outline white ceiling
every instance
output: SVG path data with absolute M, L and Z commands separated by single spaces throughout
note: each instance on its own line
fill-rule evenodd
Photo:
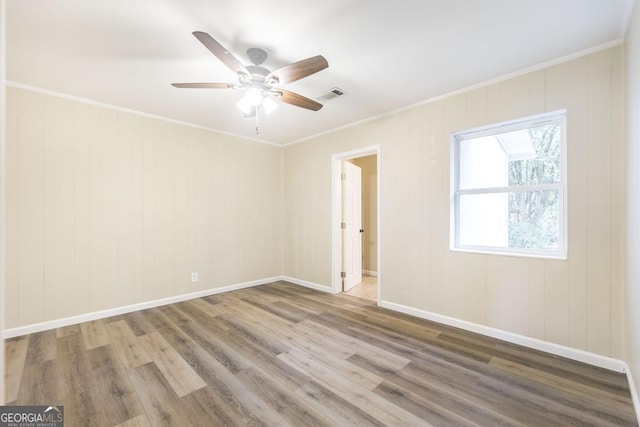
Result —
M 274 0 L 266 1 L 242 0 L 7 0 L 7 77 L 9 81 L 113 105 L 276 144 L 289 143 L 515 71 L 621 39 L 633 0 Z M 243 94 L 233 90 L 175 89 L 170 82 L 236 82 L 236 77 L 190 33 L 197 30 L 208 32 L 245 64 L 249 62 L 244 51 L 250 47 L 261 47 L 271 55 L 263 65 L 271 70 L 320 53 L 329 61 L 329 68 L 285 87 L 313 99 L 337 85 L 347 95 L 327 102 L 322 110 L 314 112 L 283 104 L 273 114 L 260 119 L 260 134 L 256 136 L 254 120 L 244 118 L 234 104 Z

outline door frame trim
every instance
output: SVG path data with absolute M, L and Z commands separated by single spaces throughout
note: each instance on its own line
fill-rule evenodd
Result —
M 380 145 L 374 145 L 331 155 L 332 157 L 332 208 L 331 222 L 332 228 L 332 276 L 331 285 L 332 293 L 338 293 L 342 292 L 342 283 L 340 275 L 341 269 L 343 252 L 340 226 L 342 205 L 342 190 L 340 177 L 342 161 L 347 160 L 374 155 L 376 156 L 377 169 L 377 221 L 376 225 L 377 229 L 377 249 L 376 254 L 378 266 L 377 304 L 380 305 L 381 299 L 382 273 L 380 254 L 381 252 L 381 220 L 380 216 L 381 196 L 381 152 Z

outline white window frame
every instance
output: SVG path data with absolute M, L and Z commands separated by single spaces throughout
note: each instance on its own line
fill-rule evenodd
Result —
M 566 147 L 567 141 L 566 110 L 555 111 L 452 133 L 451 135 L 450 176 L 450 250 L 454 251 L 529 257 L 558 259 L 567 260 L 567 255 L 568 228 L 567 223 L 567 172 Z M 560 176 L 560 182 L 533 186 L 513 186 L 464 190 L 459 190 L 459 173 L 460 169 L 459 152 L 460 142 L 467 140 L 529 128 L 534 126 L 552 122 L 560 123 L 560 163 L 561 167 Z M 461 245 L 459 241 L 459 204 L 461 194 L 477 194 L 506 193 L 520 191 L 539 191 L 542 190 L 558 190 L 559 246 L 557 250 L 535 250 L 519 248 L 466 245 Z

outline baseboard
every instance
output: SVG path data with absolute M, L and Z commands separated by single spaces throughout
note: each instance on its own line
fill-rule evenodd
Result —
M 418 309 L 386 301 L 381 301 L 380 306 L 392 310 L 462 329 L 498 339 L 515 344 L 552 354 L 585 363 L 620 373 L 626 373 L 628 369 L 627 365 L 624 361 L 553 343 L 498 329 Z
M 333 293 L 331 286 L 327 286 L 295 278 L 287 276 L 280 276 L 280 280 L 286 281 L 297 285 L 305 287 L 323 292 L 329 293 Z
M 376 277 L 378 276 L 378 272 L 376 271 L 363 270 L 362 273 L 369 276 Z
M 128 313 L 135 311 L 147 309 L 165 305 L 208 296 L 242 289 L 261 285 L 281 280 L 285 280 L 281 276 L 273 277 L 216 288 L 145 302 L 128 305 L 64 318 L 4 330 L 1 337 L 5 339 L 48 330 L 80 323 Z
M 379 306 L 392 310 L 455 327 L 523 346 L 585 363 L 620 373 L 628 373 L 629 368 L 624 361 L 569 347 L 494 328 L 454 318 L 394 303 L 386 301 L 381 301 Z M 331 287 L 287 276 L 283 276 L 279 279 L 319 291 L 332 293 Z M 637 393 L 634 398 L 637 402 Z M 634 383 L 630 382 L 630 388 Z

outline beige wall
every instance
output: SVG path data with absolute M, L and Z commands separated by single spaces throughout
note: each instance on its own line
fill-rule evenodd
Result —
M 280 275 L 281 261 L 281 149 L 211 132 L 15 88 L 7 87 L 7 217 L 6 324 L 9 328 Z M 190 283 L 190 272 L 199 272 L 199 283 Z
M 640 217 L 640 174 L 638 168 L 640 161 L 640 88 L 640 27 L 640 6 L 636 3 L 626 40 L 627 78 L 627 141 L 628 145 L 627 170 L 627 225 L 628 229 L 627 240 L 627 272 L 626 305 L 627 321 L 626 325 L 627 339 L 627 359 L 634 375 L 636 389 L 640 392 L 640 225 L 637 221 Z
M 363 270 L 370 272 L 377 273 L 377 156 L 366 156 L 358 158 L 352 160 L 353 163 L 361 168 L 362 188 L 362 214 L 363 228 L 365 232 L 363 236 Z
M 623 357 L 625 237 L 624 48 L 618 47 L 432 103 L 282 149 L 205 131 L 10 87 L 7 111 L 7 212 L 6 327 L 14 327 L 283 274 L 331 287 L 331 154 L 381 144 L 382 300 L 404 305 L 615 357 Z M 563 261 L 453 253 L 448 250 L 449 208 L 449 134 L 454 131 L 561 108 L 568 109 L 569 259 Z M 633 283 L 640 273 L 630 267 L 628 330 L 640 329 Z M 640 372 L 640 339 L 630 331 L 629 357 Z M 638 210 L 637 178 L 630 167 L 630 215 Z M 638 159 L 637 125 L 629 124 L 629 158 Z M 638 90 L 630 84 L 629 108 L 638 108 Z M 637 9 L 629 43 L 637 43 Z M 200 283 L 190 284 L 189 272 L 200 272 Z M 629 53 L 629 76 L 637 61 L 637 54 Z
M 331 155 L 357 148 L 380 144 L 381 210 L 381 280 L 383 300 L 469 321 L 613 357 L 623 357 L 624 302 L 623 298 L 625 177 L 623 48 L 619 46 L 604 51 L 435 102 L 284 148 L 285 217 L 284 274 L 331 287 Z M 568 196 L 569 236 L 567 261 L 454 253 L 449 251 L 449 136 L 451 132 L 563 108 L 568 110 Z

